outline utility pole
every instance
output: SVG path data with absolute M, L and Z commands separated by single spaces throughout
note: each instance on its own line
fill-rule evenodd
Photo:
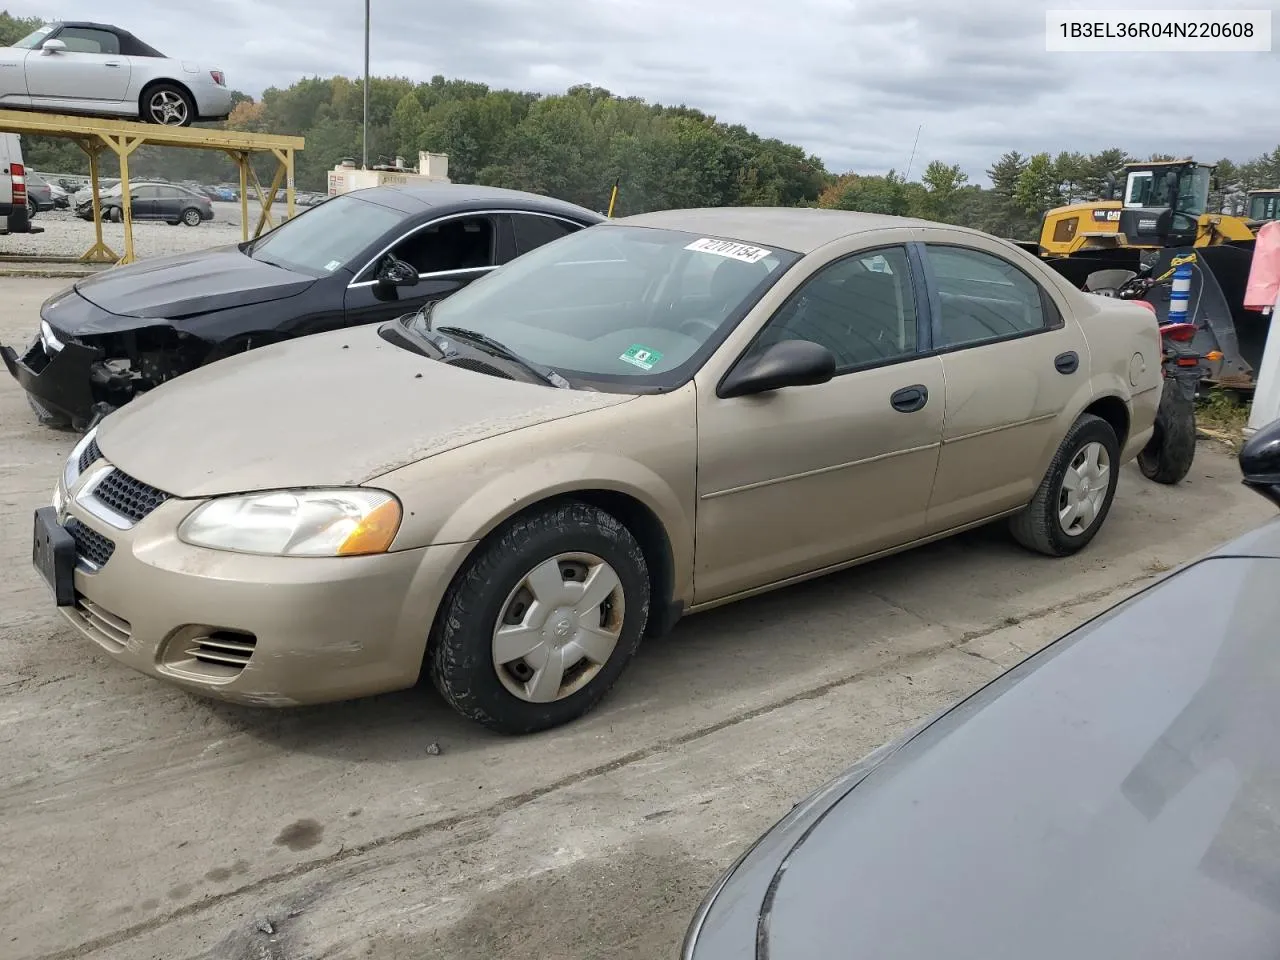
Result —
M 370 44 L 370 6 L 371 0 L 365 0 L 364 43 L 364 71 L 363 100 L 362 169 L 368 170 L 368 128 L 369 114 L 370 58 L 369 54 Z

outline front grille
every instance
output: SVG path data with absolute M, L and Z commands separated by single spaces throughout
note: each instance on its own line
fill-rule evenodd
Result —
M 479 360 L 464 357 L 450 361 L 449 365 L 465 369 L 495 377 L 510 380 L 514 379 L 511 375 L 497 367 Z
M 74 611 L 83 626 L 98 642 L 108 649 L 117 652 L 128 645 L 131 634 L 131 626 L 129 622 L 113 614 L 82 595 L 77 594 Z
M 81 454 L 78 461 L 78 472 L 82 473 L 91 465 L 101 458 L 102 455 L 95 437 L 89 444 Z
M 114 469 L 93 489 L 93 497 L 112 510 L 135 523 L 142 520 L 162 503 L 169 498 L 168 494 L 138 480 L 118 469 Z
M 75 542 L 78 556 L 101 568 L 108 562 L 115 549 L 114 542 L 93 530 L 75 518 L 68 518 L 65 523 L 65 528 Z

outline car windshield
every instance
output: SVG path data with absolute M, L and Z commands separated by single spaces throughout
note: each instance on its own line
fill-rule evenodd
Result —
M 402 212 L 363 199 L 353 194 L 346 194 L 297 215 L 255 242 L 247 251 L 253 259 L 319 276 L 327 275 L 342 267 L 353 266 L 357 269 L 364 264 L 352 265 L 351 261 L 406 217 Z
M 500 342 L 526 360 L 551 368 L 566 377 L 624 389 L 673 387 L 691 375 L 724 335 L 798 256 L 794 252 L 690 233 L 640 227 L 603 224 L 583 230 L 531 251 L 437 304 L 428 315 L 416 315 L 409 328 L 471 331 Z
M 55 29 L 55 25 L 44 25 L 13 44 L 13 47 L 21 49 L 36 49 L 51 32 Z

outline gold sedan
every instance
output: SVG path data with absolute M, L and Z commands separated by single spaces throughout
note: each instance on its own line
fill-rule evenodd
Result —
M 1153 314 L 1133 304 L 1082 293 L 1016 246 L 977 232 L 918 221 L 818 209 L 724 209 L 650 213 L 593 227 L 534 250 L 449 298 L 385 325 L 309 336 L 226 359 L 168 382 L 107 417 L 71 454 L 50 506 L 37 511 L 34 556 L 68 622 L 119 661 L 184 688 L 246 704 L 289 705 L 347 698 L 413 686 L 424 667 L 448 702 L 464 715 L 502 732 L 530 732 L 571 721 L 602 700 L 644 638 L 668 629 L 679 617 L 1004 518 L 1024 546 L 1059 557 L 1084 548 L 1106 520 L 1120 470 L 1150 439 L 1161 387 L 1159 338 Z

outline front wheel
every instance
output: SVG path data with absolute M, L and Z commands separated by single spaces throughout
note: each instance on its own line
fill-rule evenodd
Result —
M 1178 381 L 1167 381 L 1158 408 L 1152 437 L 1137 457 L 1138 466 L 1144 476 L 1155 482 L 1168 485 L 1177 484 L 1188 474 L 1193 463 L 1196 450 L 1196 428 L 1194 390 L 1182 390 Z
M 582 502 L 568 501 L 516 518 L 482 545 L 450 587 L 442 603 L 429 644 L 427 665 L 435 687 L 457 712 L 493 730 L 508 734 L 524 734 L 552 728 L 582 717 L 604 697 L 634 655 L 649 617 L 650 580 L 644 554 L 631 532 L 610 514 Z
M 1009 521 L 1011 534 L 1024 547 L 1049 556 L 1062 557 L 1078 552 L 1091 541 L 1103 524 L 1113 501 L 1118 480 L 1119 444 L 1115 431 L 1105 420 L 1090 414 L 1082 414 L 1074 423 L 1061 443 L 1031 503 Z

